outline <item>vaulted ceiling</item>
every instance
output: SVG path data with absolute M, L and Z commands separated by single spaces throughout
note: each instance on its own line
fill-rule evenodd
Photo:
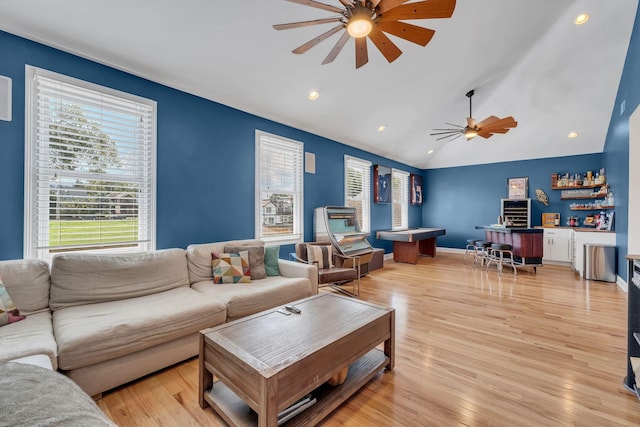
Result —
M 0 4 L 0 29 L 43 43 L 152 80 L 254 114 L 421 168 L 435 168 L 602 152 L 611 114 L 617 114 L 622 107 L 614 103 L 639 0 L 458 0 L 452 18 L 410 21 L 437 32 L 426 48 L 389 36 L 404 54 L 390 64 L 369 41 L 369 63 L 356 71 L 354 40 L 350 40 L 332 64 L 320 65 L 340 36 L 336 34 L 300 56 L 290 51 L 333 27 L 335 23 L 276 32 L 271 25 L 335 16 L 334 13 L 282 0 L 225 1 L 217 0 L 114 0 L 98 2 L 77 0 L 3 0 Z M 474 88 L 473 115 L 478 121 L 490 115 L 516 117 L 518 127 L 503 135 L 485 139 L 438 141 L 430 134 L 433 128 L 449 127 L 445 122 L 463 125 L 470 109 L 465 93 Z M 581 26 L 573 24 L 577 15 L 589 12 L 590 20 Z M 311 89 L 319 90 L 320 97 L 312 102 L 306 97 Z M 339 7 L 339 0 L 319 0 Z M 575 139 L 566 137 L 571 132 L 580 134 Z

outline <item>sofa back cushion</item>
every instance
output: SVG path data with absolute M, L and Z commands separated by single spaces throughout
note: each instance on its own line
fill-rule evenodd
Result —
M 61 254 L 54 257 L 51 269 L 51 282 L 50 307 L 53 311 L 72 306 L 127 299 L 157 293 L 189 284 L 185 249 L 168 249 L 148 253 L 108 254 Z
M 248 240 L 238 240 L 199 244 L 192 244 L 187 247 L 187 255 L 189 278 L 191 284 L 203 281 L 211 281 L 213 276 L 212 273 L 212 253 L 224 253 L 225 246 L 265 246 L 263 241 L 250 239 Z
M 10 296 L 20 313 L 24 315 L 28 315 L 40 312 L 48 312 L 49 302 L 50 277 L 49 266 L 46 262 L 38 260 L 12 260 L 8 261 L 0 261 L 0 276 Z

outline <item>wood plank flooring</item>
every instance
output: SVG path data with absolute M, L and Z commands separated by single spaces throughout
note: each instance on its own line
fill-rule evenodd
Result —
M 416 266 L 386 260 L 384 269 L 371 272 L 361 283 L 361 299 L 396 307 L 396 367 L 393 371 L 379 374 L 323 422 L 327 426 L 458 426 L 559 426 L 574 425 L 595 426 L 640 425 L 640 401 L 623 388 L 622 382 L 626 372 L 626 294 L 614 284 L 579 279 L 568 267 L 548 265 L 538 269 L 538 274 L 520 268 L 517 276 L 505 271 L 501 278 L 494 269 L 485 272 L 463 264 L 461 254 L 439 252 L 436 258 L 421 257 Z M 200 410 L 197 396 L 197 359 L 193 359 L 104 394 L 98 405 L 119 426 L 208 426 L 225 425 L 210 409 Z

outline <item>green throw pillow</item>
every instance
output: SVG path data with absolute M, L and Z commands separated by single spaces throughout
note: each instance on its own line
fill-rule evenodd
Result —
M 278 265 L 279 258 L 279 254 L 280 246 L 266 246 L 265 249 L 264 261 L 266 273 L 267 277 L 276 276 L 280 276 L 279 263 Z

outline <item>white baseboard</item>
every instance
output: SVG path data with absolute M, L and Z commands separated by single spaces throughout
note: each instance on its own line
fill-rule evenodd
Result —
M 623 291 L 628 293 L 628 284 L 625 280 L 620 277 L 622 276 L 617 275 L 616 282 L 617 286 Z
M 437 247 L 436 249 L 436 253 L 438 252 L 453 253 L 465 254 L 465 249 L 454 248 L 442 247 Z

